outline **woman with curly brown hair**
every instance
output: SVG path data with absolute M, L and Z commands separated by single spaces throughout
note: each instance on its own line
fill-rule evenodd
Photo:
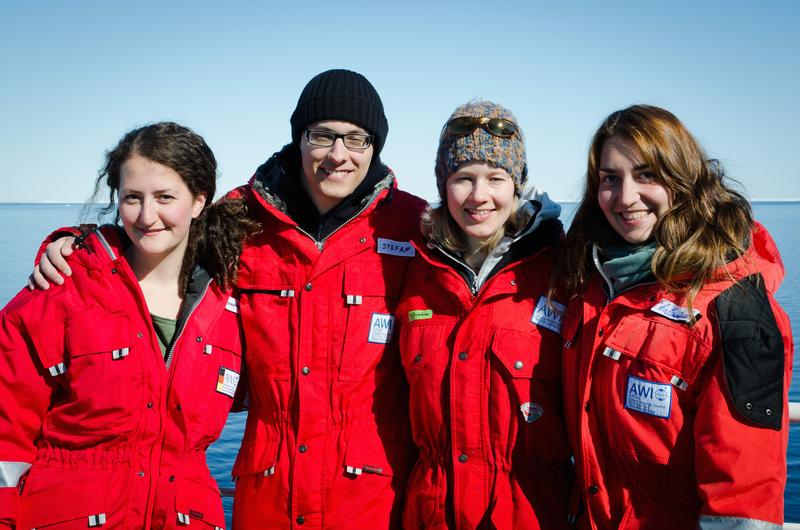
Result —
M 773 241 L 762 226 L 753 220 L 747 199 L 729 187 L 718 164 L 708 159 L 692 135 L 673 114 L 655 106 L 637 105 L 612 113 L 597 130 L 590 148 L 585 192 L 571 227 L 554 277 L 559 299 L 570 299 L 562 328 L 566 416 L 590 527 L 604 529 L 778 528 L 782 525 L 788 431 L 787 400 L 793 349 L 788 318 L 773 297 L 783 277 L 783 264 Z
M 157 123 L 130 131 L 107 155 L 95 189 L 107 184 L 110 202 L 107 211 L 116 210 L 116 223 L 81 232 L 68 259 L 72 274 L 59 289 L 20 292 L 0 313 L 0 484 L 0 522 L 21 529 L 57 526 L 61 528 L 173 528 L 197 520 L 211 527 L 225 527 L 220 494 L 205 462 L 205 449 L 219 436 L 231 407 L 242 369 L 242 343 L 237 301 L 231 290 L 242 241 L 255 227 L 244 215 L 243 204 L 232 201 L 213 206 L 217 161 L 201 136 L 175 123 Z

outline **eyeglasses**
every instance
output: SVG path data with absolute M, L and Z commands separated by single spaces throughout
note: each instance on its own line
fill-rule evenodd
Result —
M 324 130 L 306 130 L 305 135 L 309 144 L 321 147 L 329 147 L 333 146 L 336 140 L 341 138 L 346 149 L 366 149 L 371 145 L 373 137 L 371 135 L 358 133 L 338 134 Z
M 476 128 L 480 127 L 491 134 L 498 137 L 505 138 L 509 138 L 515 135 L 517 131 L 517 126 L 511 121 L 501 118 L 473 117 L 466 116 L 455 118 L 446 123 L 445 130 L 448 133 L 458 135 L 467 135 L 472 133 Z

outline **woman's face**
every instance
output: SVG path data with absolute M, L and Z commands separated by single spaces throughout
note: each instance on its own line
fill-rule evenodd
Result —
M 450 214 L 466 236 L 471 250 L 477 249 L 499 230 L 503 230 L 512 212 L 515 193 L 514 181 L 505 170 L 493 166 L 486 162 L 473 161 L 462 164 L 446 181 L 447 206 Z
M 193 195 L 179 174 L 171 168 L 135 154 L 122 164 L 120 177 L 119 200 L 119 213 L 124 229 L 131 240 L 139 257 L 161 259 L 175 252 L 180 252 L 181 258 L 186 248 L 191 221 L 201 213 L 205 203 L 205 194 Z
M 599 170 L 598 203 L 606 218 L 613 229 L 630 244 L 643 244 L 651 241 L 653 230 L 658 220 L 668 211 L 672 203 L 670 193 L 655 173 L 644 161 L 634 142 L 613 135 L 605 141 L 602 148 Z

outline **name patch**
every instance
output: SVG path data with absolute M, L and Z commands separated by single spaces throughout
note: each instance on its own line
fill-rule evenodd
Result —
M 368 342 L 385 344 L 390 342 L 392 338 L 395 325 L 395 316 L 388 314 L 372 313 L 369 333 Z
M 688 309 L 677 305 L 668 300 L 662 300 L 650 308 L 651 311 L 674 321 L 683 322 L 690 322 Z M 701 312 L 695 309 L 693 311 L 695 320 L 701 315 Z
M 531 319 L 532 323 L 540 326 L 560 334 L 563 319 L 566 306 L 555 301 L 551 301 L 552 307 L 549 305 L 545 296 L 541 296 L 538 301 Z
M 529 424 L 534 422 L 540 418 L 543 414 L 543 410 L 541 406 L 537 403 L 533 402 L 526 402 L 519 407 L 525 420 Z
M 433 315 L 432 310 L 413 310 L 408 312 L 408 318 L 409 322 L 417 320 L 431 319 Z
M 625 401 L 625 408 L 657 417 L 664 418 L 670 418 L 672 391 L 672 385 L 653 382 L 642 379 L 629 375 L 627 385 Z
M 240 374 L 230 369 L 221 366 L 219 369 L 216 390 L 218 392 L 233 398 L 240 378 Z
M 234 313 L 239 313 L 239 301 L 233 297 L 229 297 L 226 303 L 225 309 Z
M 406 257 L 415 257 L 415 249 L 410 242 L 404 242 L 381 238 L 377 238 L 377 252 L 380 254 L 385 254 Z

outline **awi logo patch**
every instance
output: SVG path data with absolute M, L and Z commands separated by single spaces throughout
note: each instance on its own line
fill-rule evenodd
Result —
M 369 333 L 368 342 L 385 344 L 390 342 L 393 335 L 395 324 L 395 317 L 389 314 L 372 313 Z
M 672 385 L 667 383 L 658 383 L 641 379 L 629 374 L 627 384 L 625 400 L 625 408 L 653 416 L 663 418 L 670 418 L 672 392 Z
M 543 327 L 560 334 L 566 306 L 555 301 L 551 301 L 552 307 L 548 304 L 547 297 L 541 296 L 538 301 L 531 319 L 532 323 Z

